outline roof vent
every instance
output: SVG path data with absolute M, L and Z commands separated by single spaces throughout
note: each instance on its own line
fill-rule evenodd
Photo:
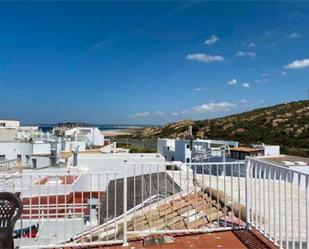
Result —
M 302 161 L 296 161 L 296 164 L 300 166 L 304 166 L 308 165 L 306 162 Z
M 290 161 L 282 161 L 283 165 L 288 166 L 296 165 L 293 163 L 295 162 Z

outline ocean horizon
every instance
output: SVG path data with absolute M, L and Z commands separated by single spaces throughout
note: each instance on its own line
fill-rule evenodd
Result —
M 128 125 L 110 124 L 89 124 L 89 126 L 92 126 L 97 127 L 102 131 L 118 130 L 135 129 L 143 128 L 148 127 L 156 127 L 160 125 L 138 125 L 140 124 L 134 125 Z M 44 132 L 51 130 L 54 127 L 58 125 L 56 124 L 32 124 L 26 126 L 37 126 Z

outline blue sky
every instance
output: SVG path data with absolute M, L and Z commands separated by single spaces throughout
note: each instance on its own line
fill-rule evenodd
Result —
M 309 80 L 309 2 L 137 2 L 69 2 L 0 2 L 0 80 L 1 98 L 0 117 L 20 119 L 24 123 L 42 123 L 68 121 L 81 121 L 95 123 L 140 124 L 159 124 L 188 118 L 197 119 L 206 119 L 284 102 L 308 98 Z

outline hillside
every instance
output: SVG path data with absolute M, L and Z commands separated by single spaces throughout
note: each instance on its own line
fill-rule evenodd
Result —
M 172 138 L 179 137 L 186 137 L 188 126 L 192 124 L 193 130 L 193 135 L 199 138 L 222 139 L 239 141 L 242 145 L 248 145 L 254 143 L 280 144 L 283 152 L 289 154 L 309 156 L 309 100 L 303 101 L 292 102 L 254 110 L 242 113 L 214 119 L 193 121 L 187 120 L 171 123 L 159 128 L 145 128 L 132 135 L 137 138 L 149 138 L 168 137 Z

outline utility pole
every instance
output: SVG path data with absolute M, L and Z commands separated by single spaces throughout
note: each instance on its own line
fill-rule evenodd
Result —
M 23 173 L 23 167 L 22 160 L 21 159 L 17 159 L 19 174 L 21 174 Z
M 194 167 L 192 166 L 193 152 L 193 141 L 194 139 L 192 130 L 192 126 L 191 125 L 188 127 L 188 131 L 189 135 L 188 134 L 190 141 L 190 150 L 191 154 L 190 159 L 190 163 L 193 173 L 193 184 L 194 186 L 197 185 L 196 172 L 196 167 Z

